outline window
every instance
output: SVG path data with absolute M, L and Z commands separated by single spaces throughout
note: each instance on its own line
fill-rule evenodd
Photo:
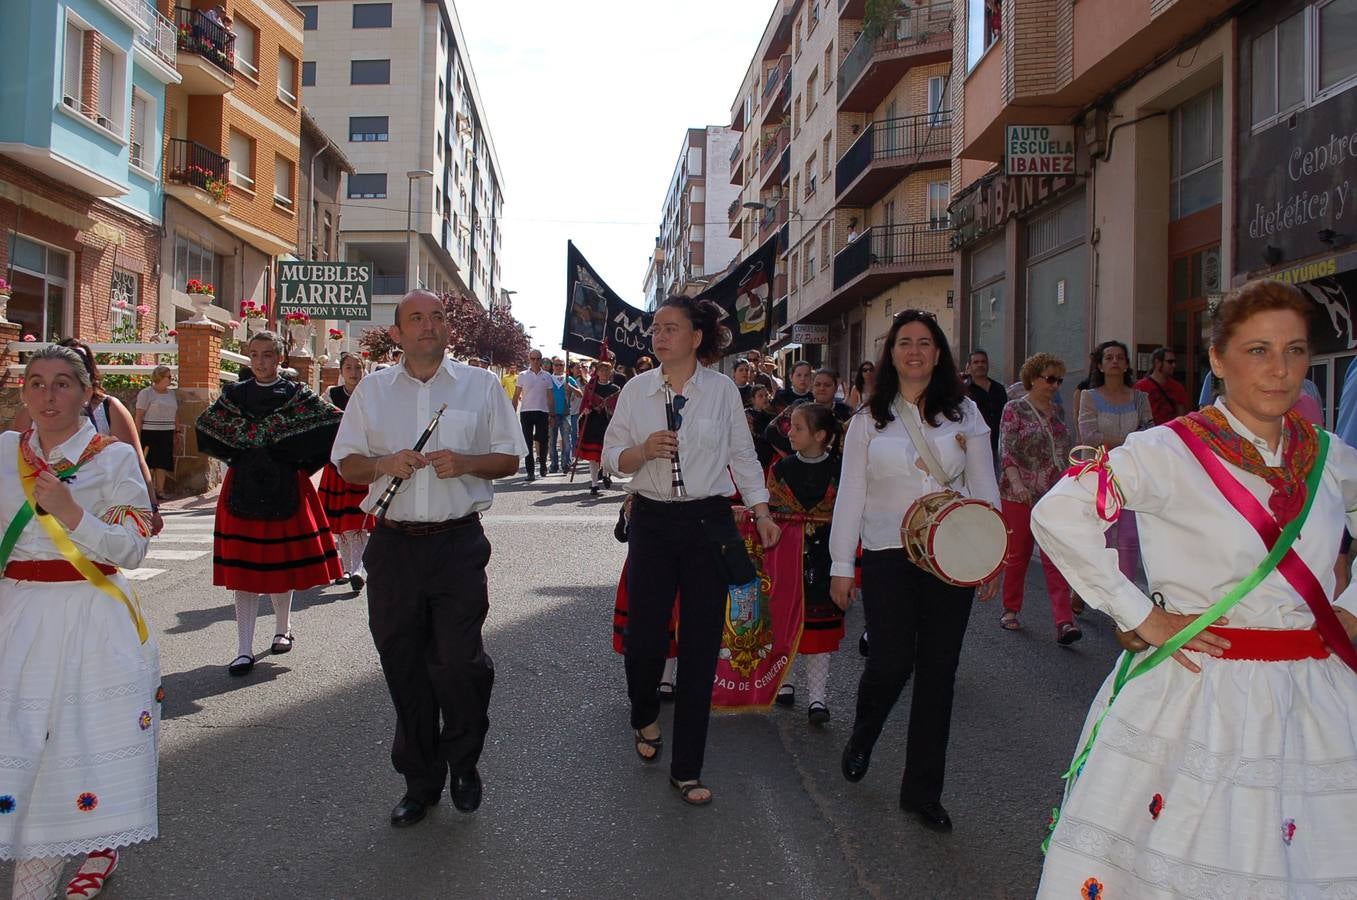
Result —
M 296 107 L 298 102 L 296 76 L 296 60 L 287 53 L 280 51 L 278 55 L 277 86 L 277 98 L 291 107 Z
M 800 129 L 801 109 L 801 97 L 798 95 L 795 99 L 793 107 L 792 132 L 795 135 L 799 134 Z
M 392 3 L 355 3 L 353 9 L 352 28 L 390 28 L 392 24 Z
M 235 66 L 237 71 L 246 75 L 251 79 L 257 81 L 259 76 L 258 61 L 258 50 L 259 30 L 242 19 L 238 17 L 234 20 L 235 38 Z
M 815 237 L 812 236 L 806 240 L 804 254 L 804 268 L 803 277 L 805 281 L 811 280 L 816 273 L 816 258 Z
M 1177 220 L 1220 203 L 1222 199 L 1223 90 L 1219 85 L 1192 98 L 1171 112 L 1171 126 L 1170 220 Z
M 944 124 L 948 117 L 943 114 L 945 109 L 945 93 L 947 78 L 939 76 L 933 76 L 928 79 L 928 102 L 929 126 Z
M 304 30 L 308 31 L 313 30 L 317 30 L 318 18 L 318 7 L 314 5 L 309 5 L 305 6 L 297 6 L 304 16 Z
M 135 273 L 115 267 L 112 274 L 110 288 L 111 309 L 110 324 L 115 333 L 120 329 L 134 328 L 136 323 L 136 309 L 139 293 L 138 277 Z
M 150 113 L 151 101 L 149 97 L 134 88 L 132 100 L 132 111 L 130 125 L 129 164 L 138 169 L 147 170 L 151 167 L 152 159 L 146 151 L 152 143 L 154 132 L 153 120 Z
M 1318 44 L 1318 92 L 1325 92 L 1343 85 L 1357 75 L 1357 0 L 1332 0 L 1317 8 Z
M 827 92 L 833 84 L 835 68 L 833 64 L 833 41 L 831 41 L 824 51 L 823 67 L 824 75 L 824 90 Z
M 390 84 L 390 59 L 381 59 L 379 60 L 351 60 L 351 84 Z
M 316 61 L 304 61 L 302 67 L 302 86 L 314 86 L 316 82 Z
M 973 69 L 983 55 L 1001 36 L 1002 10 L 1004 0 L 966 0 L 967 8 L 967 72 Z
M 66 326 L 70 254 L 11 233 L 11 268 L 8 274 L 12 289 L 7 315 L 11 321 L 19 324 L 23 334 L 31 333 L 43 340 L 59 340 L 70 333 Z
M 252 191 L 254 190 L 254 142 L 246 135 L 233 129 L 229 132 L 230 166 L 230 181 L 237 187 Z
M 813 196 L 816 190 L 818 182 L 818 171 L 816 165 L 816 154 L 811 154 L 806 161 L 804 169 L 805 197 L 808 199 Z
M 791 263 L 788 270 L 791 274 L 789 278 L 789 292 L 793 293 L 797 292 L 800 279 L 795 278 L 795 274 L 798 270 L 799 266 L 799 253 L 793 252 L 791 259 Z
M 813 0 L 810 11 L 809 28 L 812 33 L 821 17 L 821 4 L 820 0 Z
M 827 180 L 830 174 L 832 132 L 824 137 L 822 141 L 821 151 L 822 169 L 822 177 Z
M 184 292 L 188 281 L 195 279 L 205 284 L 211 284 L 217 289 L 219 296 L 222 288 L 219 277 L 218 257 L 212 249 L 203 246 L 183 236 L 176 236 L 174 263 L 174 290 Z
M 828 268 L 828 262 L 831 256 L 831 229 L 832 227 L 830 223 L 826 223 L 821 227 L 820 240 L 821 251 L 826 262 L 825 264 Z
M 389 116 L 355 116 L 349 118 L 349 139 L 353 142 L 384 142 L 389 140 Z
M 1288 18 L 1252 41 L 1252 122 L 1256 125 L 1270 122 L 1302 106 L 1306 98 L 1305 10 Z
M 800 173 L 792 177 L 792 189 L 790 197 L 790 212 L 796 212 L 798 208 L 799 194 L 801 179 Z
M 275 180 L 273 198 L 275 203 L 290 210 L 293 208 L 293 180 L 294 166 L 291 161 L 281 156 L 275 156 Z
M 802 21 L 799 17 L 794 27 L 794 55 L 797 59 L 801 54 L 802 45 L 803 25 Z
M 63 103 L 78 111 L 83 111 L 82 73 L 84 33 L 74 22 L 67 20 L 63 53 Z
M 387 173 L 374 173 L 372 174 L 349 174 L 348 179 L 348 197 L 352 199 L 385 199 L 387 195 Z
M 1250 66 L 1251 78 L 1250 119 L 1254 128 L 1266 127 L 1288 118 L 1292 112 L 1357 85 L 1357 0 L 1319 0 L 1254 38 L 1250 46 Z
M 950 202 L 950 182 L 946 181 L 931 182 L 928 187 L 928 226 L 930 230 L 945 230 L 951 227 L 948 209 Z
M 814 110 L 818 103 L 818 97 L 816 89 L 816 85 L 818 78 L 818 67 L 810 75 L 807 80 L 806 94 L 808 105 L 808 110 Z
M 111 127 L 113 123 L 113 105 L 116 94 L 114 88 L 118 86 L 117 80 L 109 77 L 115 72 L 114 55 L 110 47 L 101 43 L 98 54 L 99 66 L 103 90 L 98 91 L 98 122 L 105 127 Z

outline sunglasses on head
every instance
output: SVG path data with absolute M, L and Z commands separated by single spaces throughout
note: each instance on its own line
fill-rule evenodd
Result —
M 906 309 L 895 315 L 894 318 L 897 321 L 908 316 L 911 320 L 916 319 L 921 319 L 936 320 L 936 314 L 930 311 L 915 309 Z

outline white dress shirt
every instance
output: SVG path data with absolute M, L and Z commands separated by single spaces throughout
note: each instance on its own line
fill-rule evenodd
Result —
M 1150 591 L 1161 593 L 1167 611 L 1194 616 L 1206 610 L 1254 571 L 1268 552 L 1256 531 L 1226 500 L 1182 440 L 1171 429 L 1161 426 L 1128 435 L 1125 444 L 1109 452 L 1110 467 L 1125 498 L 1125 509 L 1135 511 L 1142 557 Z M 1094 511 L 1095 476 L 1087 474 L 1079 481 L 1064 477 L 1032 510 L 1032 529 L 1041 547 L 1088 604 L 1111 615 L 1123 631 L 1142 624 L 1152 609 L 1152 599 L 1119 571 L 1116 548 L 1106 548 L 1103 533 L 1109 526 Z M 1292 548 L 1332 598 L 1335 585 L 1334 567 L 1344 526 L 1357 533 L 1357 450 L 1332 437 L 1324 474 L 1308 519 Z M 1279 572 L 1273 571 L 1226 615 L 1232 628 L 1312 629 L 1315 620 L 1306 603 Z M 1271 490 L 1264 479 L 1220 460 L 1225 469 L 1266 508 Z M 1266 464 L 1280 463 L 1280 452 L 1267 451 L 1266 443 L 1224 409 L 1231 428 L 1259 448 Z M 1357 615 L 1357 583 L 1356 579 L 1333 603 Z
M 83 465 L 67 483 L 75 500 L 85 511 L 78 526 L 68 532 L 71 539 L 93 561 L 129 568 L 139 566 L 149 548 L 150 535 L 142 533 L 133 519 L 128 517 L 113 525 L 101 518 L 113 507 L 128 506 L 138 509 L 147 522 L 150 518 L 150 501 L 135 447 L 122 443 L 115 443 L 105 448 Z M 19 432 L 0 433 L 0 521 L 7 525 L 26 501 L 18 473 Z M 32 520 L 20 535 L 11 555 L 12 560 L 55 560 L 63 558 L 40 525 Z M 54 464 L 61 460 L 76 463 L 96 434 L 94 426 L 83 417 L 81 429 L 44 457 L 35 430 L 29 444 L 36 456 Z
M 498 379 L 491 372 L 446 359 L 427 383 L 409 375 L 404 362 L 362 378 L 348 402 L 330 458 L 337 464 L 352 454 L 373 458 L 412 448 L 441 404 L 447 403 L 437 429 L 420 452 L 425 454 L 442 449 L 473 455 L 498 453 L 521 456 L 527 453 L 518 419 Z M 430 465 L 403 482 L 387 512 L 392 521 L 431 523 L 457 518 L 489 508 L 493 501 L 493 482 L 471 475 L 439 479 Z M 370 512 L 392 479 L 383 475 L 371 484 L 363 508 Z
M 961 405 L 962 419 L 956 423 L 941 415 L 937 427 L 926 424 L 913 403 L 896 403 L 896 417 L 878 430 L 868 408 L 853 416 L 844 441 L 843 460 L 830 537 L 831 576 L 853 577 L 856 549 L 860 540 L 863 550 L 902 548 L 901 523 L 911 503 L 926 494 L 947 489 L 996 505 L 1000 503 L 987 424 L 972 399 L 964 398 Z M 958 479 L 943 486 L 915 464 L 919 457 L 900 414 L 913 415 L 947 479 Z M 967 438 L 964 451 L 956 438 L 959 434 Z
M 766 483 L 756 455 L 739 391 L 732 380 L 718 371 L 699 365 L 681 392 L 687 401 L 680 413 L 682 421 L 678 430 L 679 456 L 687 500 L 732 495 L 737 485 L 743 501 L 748 507 L 769 500 Z M 632 377 L 624 386 L 604 439 L 602 457 L 605 469 L 621 475 L 619 458 L 625 450 L 642 444 L 653 433 L 667 428 L 663 386 L 663 366 Z M 671 460 L 658 458 L 647 461 L 632 475 L 628 490 L 653 500 L 670 502 L 673 498 Z
M 530 368 L 518 374 L 517 386 L 521 393 L 519 407 L 519 412 L 550 412 L 554 407 L 553 389 L 555 385 L 554 377 L 545 368 L 535 374 Z

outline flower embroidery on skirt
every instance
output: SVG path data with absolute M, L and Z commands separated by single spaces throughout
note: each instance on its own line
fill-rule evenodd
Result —
M 17 806 L 16 799 L 11 795 L 0 795 L 0 815 L 13 813 Z
M 1161 794 L 1156 793 L 1150 802 L 1148 808 L 1152 819 L 1157 820 L 1164 806 L 1164 802 Z
M 1103 885 L 1095 878 L 1090 878 L 1082 885 L 1081 896 L 1082 900 L 1103 900 Z
M 1282 829 L 1282 839 L 1287 846 L 1291 846 L 1296 830 L 1296 824 L 1294 818 L 1287 818 L 1283 820 Z
M 141 713 L 138 720 L 141 730 L 146 730 L 150 728 L 153 722 L 152 716 L 149 712 L 144 710 Z
M 99 802 L 97 797 L 94 793 L 88 792 L 84 792 L 79 795 L 76 801 L 77 809 L 83 812 L 89 812 L 97 808 Z

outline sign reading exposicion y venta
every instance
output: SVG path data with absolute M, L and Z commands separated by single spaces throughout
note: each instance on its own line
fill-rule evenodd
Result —
M 298 311 L 307 313 L 312 319 L 359 320 L 371 318 L 371 300 L 373 285 L 373 266 L 367 263 L 280 261 L 278 265 L 278 309 L 281 314 Z

